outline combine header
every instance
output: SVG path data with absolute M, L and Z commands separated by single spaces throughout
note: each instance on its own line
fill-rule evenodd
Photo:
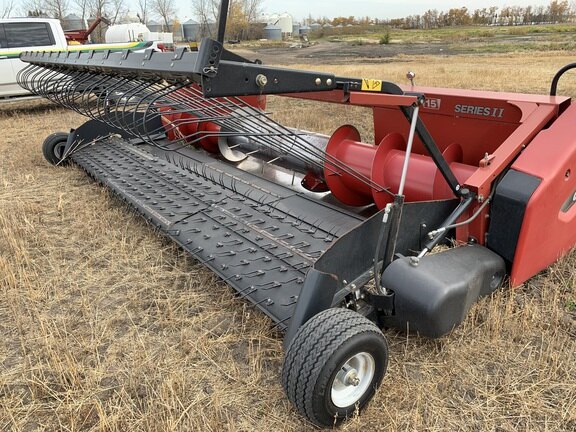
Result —
M 431 337 L 443 336 L 461 322 L 474 301 L 500 287 L 508 275 L 511 286 L 517 286 L 556 260 L 576 244 L 576 108 L 568 97 L 510 94 L 399 86 L 382 80 L 363 80 L 322 73 L 267 67 L 225 50 L 222 44 L 229 1 L 221 2 L 218 40 L 204 39 L 198 51 L 99 53 L 24 53 L 21 58 L 30 65 L 18 75 L 22 87 L 92 118 L 68 134 L 54 134 L 47 138 L 42 151 L 53 165 L 73 161 L 99 182 L 109 188 L 159 230 L 180 245 L 271 318 L 285 334 L 286 357 L 281 378 L 288 397 L 300 413 L 318 426 L 332 426 L 369 402 L 383 378 L 388 360 L 387 344 L 381 328 L 395 328 Z M 266 111 L 266 94 L 372 108 L 376 142 L 364 143 L 355 127 L 346 124 L 329 136 L 292 129 L 273 121 Z M 437 245 L 450 241 L 454 247 L 435 251 Z

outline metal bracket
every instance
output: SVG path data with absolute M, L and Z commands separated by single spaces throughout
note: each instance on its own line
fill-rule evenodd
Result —
M 437 145 L 424 124 L 421 119 L 417 119 L 416 132 L 422 143 L 432 158 L 438 169 L 446 181 L 456 197 L 463 197 L 460 184 L 446 160 L 440 151 Z M 400 108 L 407 120 L 411 122 L 415 108 L 413 107 L 400 107 Z
M 201 42 L 196 63 L 198 68 L 202 75 L 209 77 L 214 77 L 217 75 L 219 67 L 221 55 L 223 50 L 223 45 L 218 41 L 207 38 L 203 38 Z

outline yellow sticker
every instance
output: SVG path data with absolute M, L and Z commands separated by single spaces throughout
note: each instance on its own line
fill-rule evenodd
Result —
M 361 90 L 363 91 L 367 91 L 380 92 L 382 89 L 382 80 L 368 79 L 362 79 L 362 85 Z

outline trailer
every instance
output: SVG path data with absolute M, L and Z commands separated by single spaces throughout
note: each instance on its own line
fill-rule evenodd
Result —
M 365 406 L 381 384 L 388 364 L 388 346 L 382 329 L 394 328 L 437 339 L 462 322 L 473 303 L 504 285 L 518 286 L 571 250 L 576 242 L 576 136 L 573 132 L 576 110 L 570 98 L 555 95 L 559 79 L 576 64 L 566 66 L 555 76 L 549 96 L 404 86 L 382 80 L 343 77 L 332 74 L 271 67 L 241 57 L 223 48 L 228 1 L 221 1 L 217 40 L 204 39 L 196 52 L 181 48 L 172 53 L 132 52 L 25 53 L 20 58 L 30 65 L 19 74 L 18 83 L 28 90 L 87 116 L 89 120 L 74 130 L 49 136 L 42 145 L 45 158 L 54 165 L 76 164 L 232 287 L 240 297 L 256 305 L 284 334 L 285 358 L 281 379 L 288 398 L 300 414 L 319 427 L 331 427 Z M 273 120 L 266 111 L 266 95 L 272 95 L 371 108 L 374 120 L 375 142 L 363 142 L 356 127 L 344 124 L 329 136 L 287 127 Z

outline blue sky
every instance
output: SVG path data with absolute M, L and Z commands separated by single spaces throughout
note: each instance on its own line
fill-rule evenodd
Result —
M 332 18 L 338 16 L 368 16 L 380 18 L 396 18 L 416 14 L 421 14 L 430 9 L 446 10 L 457 7 L 466 7 L 471 10 L 492 6 L 509 6 L 548 5 L 551 0 L 471 0 L 467 1 L 459 0 L 436 0 L 432 1 L 416 0 L 291 0 L 263 0 L 264 11 L 270 14 L 288 12 L 297 20 L 304 18 L 310 14 L 314 17 L 325 17 Z M 180 7 L 180 16 L 192 17 L 189 0 L 177 0 Z

